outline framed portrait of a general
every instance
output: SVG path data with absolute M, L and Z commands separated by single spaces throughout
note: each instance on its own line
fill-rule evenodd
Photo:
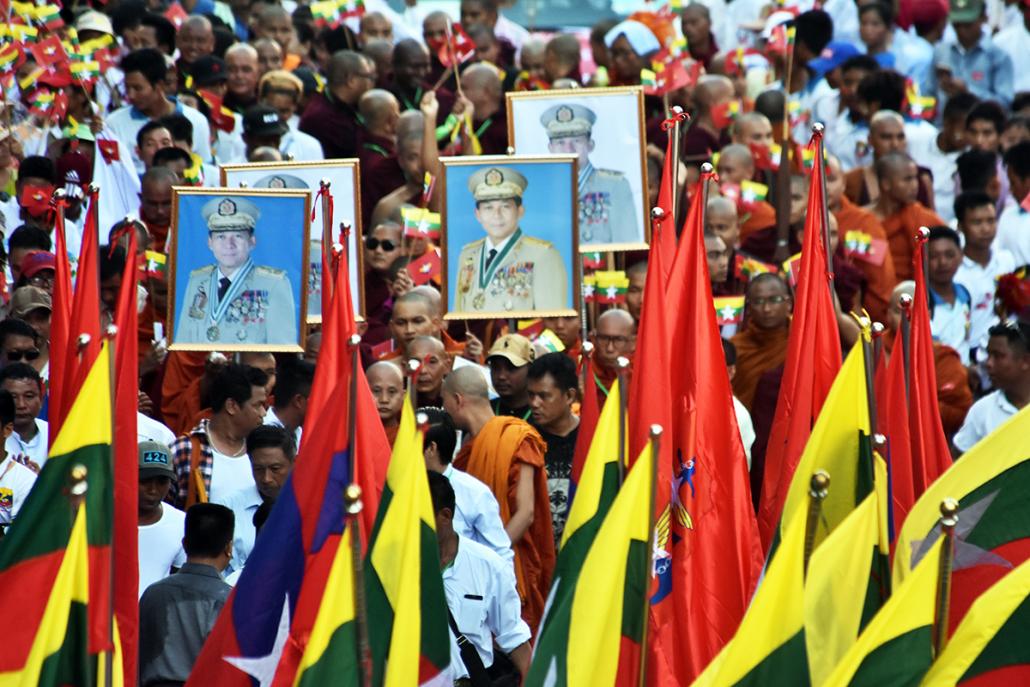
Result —
M 310 224 L 308 277 L 306 286 L 308 305 L 307 322 L 321 322 L 321 304 L 323 229 L 322 202 L 315 199 L 319 191 L 321 179 L 328 179 L 333 200 L 332 243 L 342 242 L 340 223 L 352 227 L 347 242 L 348 269 L 354 312 L 359 318 L 364 314 L 362 254 L 361 246 L 359 162 L 355 159 L 332 159 L 315 162 L 276 162 L 223 165 L 221 169 L 221 184 L 231 188 L 242 186 L 257 189 L 302 189 L 309 192 L 312 200 L 313 215 L 309 215 Z
M 536 156 L 514 156 L 443 157 L 443 294 L 448 319 L 512 318 L 575 315 L 579 312 L 580 294 L 578 264 L 576 157 L 572 155 Z
M 649 210 L 647 206 L 646 145 L 642 87 L 631 87 L 509 92 L 506 97 L 509 144 L 518 155 L 571 154 L 577 156 L 577 171 L 579 246 L 583 252 L 646 249 L 650 241 Z
M 169 272 L 169 327 L 171 350 L 302 352 L 306 319 L 308 264 L 308 235 L 302 229 L 308 226 L 311 201 L 310 192 L 300 189 L 265 190 L 229 188 L 173 187 Z

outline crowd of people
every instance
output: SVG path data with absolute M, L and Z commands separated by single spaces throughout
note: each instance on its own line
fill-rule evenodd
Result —
M 545 317 L 523 329 L 512 320 L 446 321 L 438 277 L 418 287 L 406 265 L 438 247 L 425 239 L 405 239 L 402 212 L 422 197 L 426 172 L 439 176 L 441 156 L 507 153 L 506 92 L 636 85 L 674 46 L 693 77 L 679 89 L 644 96 L 648 203 L 657 205 L 667 150 L 675 154 L 679 220 L 696 192 L 701 163 L 712 162 L 718 175 L 708 188 L 704 241 L 727 363 L 756 506 L 789 341 L 796 261 L 802 245 L 810 183 L 807 145 L 815 122 L 824 125 L 826 199 L 837 325 L 845 350 L 860 337 L 852 311 L 884 324 L 882 355 L 891 356 L 915 292 L 914 235 L 928 227 L 926 272 L 941 419 L 956 458 L 1030 402 L 1030 74 L 1030 3 L 971 0 L 830 0 L 826 3 L 701 0 L 676 9 L 643 2 L 639 11 L 583 29 L 530 31 L 506 18 L 500 0 L 460 0 L 456 16 L 407 0 L 401 9 L 367 0 L 362 11 L 328 21 L 303 2 L 193 0 L 167 7 L 159 0 L 66 4 L 57 34 L 111 45 L 111 61 L 97 79 L 67 81 L 35 51 L 25 51 L 7 88 L 0 138 L 0 215 L 5 247 L 4 318 L 0 323 L 0 416 L 5 438 L 0 472 L 0 527 L 10 527 L 47 458 L 50 319 L 56 264 L 52 192 L 66 190 L 65 245 L 74 264 L 85 226 L 85 200 L 104 131 L 126 145 L 138 178 L 138 216 L 100 230 L 100 285 L 103 317 L 111 320 L 125 261 L 169 253 L 173 186 L 219 186 L 221 164 L 358 158 L 364 305 L 361 358 L 382 426 L 392 443 L 409 383 L 426 422 L 423 440 L 448 603 L 457 625 L 489 667 L 502 652 L 511 671 L 525 676 L 567 515 L 581 404 L 589 394 L 603 407 L 625 357 L 632 365 L 648 267 L 646 250 L 610 256 L 629 282 L 624 302 L 575 316 Z M 296 459 L 321 341 L 318 325 L 309 325 L 304 354 L 168 352 L 162 332 L 168 319 L 168 287 L 162 274 L 148 270 L 140 286 L 139 487 L 140 685 L 183 684 Z M 665 123 L 674 105 L 691 114 L 673 150 Z M 459 65 L 444 48 L 458 34 L 475 47 Z M 38 108 L 39 91 L 66 96 L 63 112 Z M 138 235 L 138 255 L 129 257 L 119 231 L 129 223 Z M 421 363 L 409 381 L 406 361 Z

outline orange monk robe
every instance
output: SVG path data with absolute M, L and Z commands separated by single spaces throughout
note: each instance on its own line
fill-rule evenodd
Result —
M 866 288 L 862 304 L 875 321 L 886 322 L 886 315 L 891 293 L 898 280 L 892 255 L 888 250 L 882 263 L 878 265 L 864 260 L 856 259 L 852 263 L 861 270 L 866 279 Z M 840 210 L 833 213 L 838 222 L 839 232 L 839 240 L 843 242 L 847 232 L 855 230 L 868 234 L 873 239 L 887 240 L 887 235 L 878 218 L 871 212 L 851 202 L 847 197 L 843 197 Z
M 514 417 L 498 416 L 487 422 L 476 436 L 462 447 L 454 461 L 455 467 L 464 470 L 490 487 L 498 502 L 502 521 L 506 526 L 517 508 L 516 495 L 522 463 L 533 467 L 534 491 L 534 515 L 532 523 L 517 543 L 513 545 L 517 586 L 522 603 L 522 616 L 534 633 L 538 627 L 544 610 L 546 596 L 549 590 L 556 557 L 550 513 L 550 505 L 544 461 L 546 445 L 540 434 L 527 423 Z
M 384 430 L 386 434 L 389 443 L 391 447 L 393 446 L 397 436 L 399 429 L 399 423 L 397 424 L 393 424 L 389 426 L 384 426 Z
M 739 242 L 742 244 L 747 237 L 759 231 L 767 228 L 776 226 L 776 216 L 775 209 L 772 205 L 765 201 L 760 201 L 750 206 L 746 218 L 741 224 Z
M 463 355 L 466 344 L 463 342 L 459 342 L 454 339 L 445 331 L 443 331 L 440 338 L 444 345 L 445 351 L 453 356 L 459 356 Z M 401 359 L 403 355 L 403 350 L 395 343 L 395 347 L 391 350 L 380 355 L 376 361 L 396 361 Z M 482 363 L 482 359 L 476 362 Z
M 789 331 L 788 326 L 775 330 L 762 330 L 746 324 L 743 329 L 732 337 L 731 341 L 734 345 L 737 353 L 736 372 L 732 381 L 733 393 L 742 404 L 750 410 L 753 402 L 758 382 L 765 373 L 784 364 L 787 352 Z
M 946 223 L 934 212 L 916 201 L 882 220 L 882 225 L 886 233 L 893 262 L 897 281 L 914 279 L 912 264 L 914 252 L 914 238 L 920 227 L 924 226 L 931 227 Z
M 609 368 L 598 363 L 595 363 L 592 368 L 595 376 L 595 383 L 597 394 L 598 408 L 602 409 L 607 399 L 609 392 L 617 378 L 618 374 L 616 370 Z
M 161 411 L 165 424 L 177 435 L 186 434 L 194 425 L 194 421 L 202 410 L 200 398 L 200 387 L 205 369 L 205 362 L 208 354 L 203 352 L 170 351 L 167 357 L 162 387 L 162 404 Z
M 963 364 L 958 353 L 951 347 L 935 342 L 933 345 L 939 410 L 945 434 L 950 437 L 960 428 L 973 401 L 967 369 Z

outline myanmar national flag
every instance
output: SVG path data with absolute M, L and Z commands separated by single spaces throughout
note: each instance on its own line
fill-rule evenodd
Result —
M 404 237 L 426 238 L 436 242 L 440 239 L 441 217 L 439 213 L 430 212 L 427 208 L 405 207 L 401 211 L 404 227 Z
M 450 648 L 447 609 L 439 560 L 435 521 L 423 456 L 421 435 L 416 426 L 410 400 L 406 397 L 376 519 L 370 538 L 364 569 L 369 627 L 369 641 L 373 666 L 373 687 L 412 687 L 416 685 L 444 685 L 449 677 Z
M 596 300 L 597 280 L 594 274 L 585 275 L 582 280 L 582 294 L 584 302 L 593 302 Z
M 803 624 L 804 548 L 807 510 L 801 509 L 794 514 L 785 531 L 784 538 L 776 557 L 768 564 L 765 574 L 735 635 L 694 683 L 694 687 L 722 687 L 752 685 L 808 685 L 805 637 Z
M 642 69 L 640 75 L 640 81 L 646 93 L 647 92 L 656 88 L 658 84 L 656 73 L 652 70 L 648 69 Z
M 357 685 L 361 684 L 359 673 L 360 661 L 357 649 L 357 625 L 354 599 L 355 587 L 352 564 L 352 539 L 355 522 L 346 525 L 328 576 L 323 597 L 293 684 L 297 687 L 328 684 Z
M 601 252 L 587 252 L 582 255 L 584 269 L 598 269 L 604 266 L 604 261 Z
M 650 575 L 650 522 L 653 499 L 655 457 L 649 445 L 634 463 L 586 553 L 574 588 L 560 598 L 552 598 L 544 629 L 538 638 L 536 651 L 526 684 L 531 687 L 541 685 L 599 687 L 637 685 L 640 679 L 641 648 Z M 562 552 L 570 545 L 572 535 L 567 535 Z M 583 489 L 584 483 L 581 477 L 579 490 Z
M 98 666 L 110 644 L 110 613 L 112 502 L 112 409 L 109 353 L 107 343 L 96 359 L 51 449 L 49 458 L 8 534 L 0 542 L 0 603 L 10 624 L 0 656 L 0 685 L 96 685 Z M 86 493 L 77 511 L 68 495 L 72 471 L 80 466 L 85 469 Z M 115 684 L 120 684 L 120 670 L 115 671 Z M 121 667 L 121 658 L 115 658 L 116 669 Z
M 596 271 L 593 275 L 596 280 L 595 300 L 600 303 L 607 303 L 611 304 L 624 302 L 629 285 L 629 280 L 624 271 L 618 270 L 610 271 Z
M 916 685 L 930 666 L 932 659 L 932 633 L 936 610 L 935 601 L 943 540 L 938 540 L 910 576 L 894 593 L 869 624 L 823 684 L 826 687 L 877 687 L 885 685 Z
M 590 444 L 590 448 L 572 499 L 553 576 L 553 580 L 540 630 L 527 685 L 543 685 L 552 669 L 564 676 L 568 671 L 568 653 L 571 605 L 569 601 L 574 593 L 588 553 L 619 491 L 619 470 L 618 465 L 620 389 L 617 379 L 610 389 L 608 399 L 600 416 Z
M 1027 639 L 1030 622 L 1030 560 L 1008 574 L 977 599 L 921 683 L 928 687 L 947 687 L 963 684 L 993 685 L 1004 684 L 1027 684 L 1030 680 L 1030 643 Z
M 940 536 L 939 504 L 946 497 L 958 499 L 960 506 L 955 544 L 956 552 L 951 591 L 951 611 L 949 617 L 953 627 L 959 623 L 974 600 L 1010 570 L 1030 558 L 1030 504 L 1026 496 L 1030 489 L 1030 408 L 1024 408 L 967 452 L 927 489 L 911 509 L 898 535 L 894 560 L 894 583 L 908 579 L 927 548 Z
M 746 207 L 752 207 L 760 202 L 764 202 L 768 195 L 768 186 L 760 183 L 747 180 L 743 180 L 740 185 L 740 201 Z
M 742 320 L 745 296 L 725 296 L 723 297 L 714 297 L 713 301 L 716 312 L 717 324 L 720 326 L 731 324 L 739 324 Z
M 167 272 L 167 256 L 162 252 L 146 250 L 144 256 L 145 260 L 144 271 L 144 277 L 147 279 L 155 279 L 165 281 Z

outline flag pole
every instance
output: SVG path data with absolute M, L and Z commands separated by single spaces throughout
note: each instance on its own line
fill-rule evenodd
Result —
M 954 498 L 945 498 L 940 505 L 942 538 L 944 538 L 940 555 L 937 585 L 935 617 L 933 629 L 933 652 L 935 657 L 939 656 L 946 646 L 950 604 L 950 593 L 954 554 L 954 541 L 955 529 L 958 522 L 959 503 Z
M 409 359 L 407 362 L 408 389 L 409 399 L 413 410 L 417 409 L 417 399 L 416 378 L 422 362 L 414 359 Z
M 707 205 L 709 198 L 711 176 L 714 172 L 714 166 L 709 162 L 705 162 L 701 165 L 700 169 L 704 182 L 702 186 L 702 203 L 701 205 L 702 227 L 703 229 L 705 215 L 707 214 Z
M 900 296 L 901 318 L 901 323 L 899 329 L 901 336 L 902 351 L 904 363 L 906 400 L 910 399 L 910 379 L 909 379 L 911 364 L 911 314 L 913 299 L 909 294 L 903 294 Z M 898 345 L 897 339 L 894 346 Z
M 816 532 L 821 513 L 822 503 L 827 496 L 830 483 L 830 475 L 822 469 L 812 475 L 810 481 L 808 510 L 806 519 L 805 530 L 803 562 L 803 571 L 806 576 L 811 555 L 814 549 Z
M 670 110 L 675 121 L 672 128 L 672 134 L 673 144 L 672 148 L 673 158 L 671 169 L 672 192 L 670 198 L 670 212 L 673 223 L 673 231 L 676 231 L 676 220 L 678 209 L 678 188 L 679 166 L 681 132 L 680 125 L 681 121 L 679 116 L 684 112 L 680 106 L 673 106 Z
M 359 662 L 359 686 L 368 687 L 372 680 L 370 647 L 368 637 L 368 624 L 363 575 L 363 566 L 360 531 L 357 521 L 357 516 L 363 508 L 361 487 L 352 483 L 345 488 L 344 495 L 345 512 L 349 516 L 352 529 L 351 544 L 351 561 L 354 583 L 354 596 L 357 637 L 356 638 Z M 360 336 L 352 333 L 347 342 L 351 357 L 350 395 L 348 425 L 348 444 L 350 448 L 352 465 L 357 465 L 356 454 L 357 406 L 357 380 L 360 362 Z
M 332 197 L 330 191 L 331 181 L 327 178 L 322 178 L 319 183 L 319 196 L 321 200 L 322 222 L 322 241 L 324 249 L 331 248 L 333 244 L 332 233 L 333 212 L 332 207 Z
M 652 424 L 649 431 L 651 456 L 652 460 L 650 480 L 648 527 L 647 529 L 648 537 L 652 539 L 655 526 L 655 495 L 657 483 L 658 464 L 661 438 L 664 428 L 658 424 Z M 647 647 L 647 638 L 648 618 L 650 606 L 650 597 L 645 593 L 642 608 L 642 632 L 640 646 L 639 687 L 646 687 Z M 652 574 L 653 579 L 653 566 L 651 566 Z
M 113 687 L 114 630 L 115 620 L 114 598 L 115 594 L 115 549 L 118 543 L 114 535 L 114 519 L 115 503 L 112 497 L 112 531 L 111 545 L 108 551 L 109 574 L 108 613 L 108 641 L 111 647 L 104 652 L 105 670 L 105 687 Z M 114 351 L 114 344 L 119 331 L 117 325 L 111 324 L 105 329 L 105 336 L 108 341 L 107 352 L 109 372 L 109 382 L 111 413 L 111 445 L 110 458 L 111 476 L 115 475 L 116 457 L 115 441 L 118 441 L 116 429 L 116 391 L 116 369 Z M 135 228 L 131 227 L 133 234 L 130 244 L 135 245 Z M 134 255 L 128 259 L 136 260 Z
M 816 153 L 819 165 L 813 164 L 813 171 L 817 165 L 820 171 L 818 182 L 820 186 L 822 202 L 821 215 L 822 230 L 821 232 L 826 256 L 828 277 L 828 282 L 832 300 L 834 289 L 834 274 L 828 227 L 829 223 L 829 214 L 826 188 L 825 165 L 825 143 L 824 139 L 825 127 L 821 122 L 815 122 L 812 127 L 813 135 L 817 142 Z
M 580 370 L 582 382 L 582 386 L 585 395 L 588 386 L 593 380 L 587 378 L 587 361 L 592 361 L 592 357 L 594 352 L 594 345 L 589 341 L 584 340 L 581 345 L 581 362 L 582 364 Z M 596 394 L 596 386 L 594 392 Z
M 626 449 L 627 433 L 627 413 L 628 407 L 627 374 L 630 360 L 620 355 L 617 359 L 617 377 L 619 388 L 619 421 L 618 472 L 620 488 L 625 479 L 627 464 L 627 453 Z

